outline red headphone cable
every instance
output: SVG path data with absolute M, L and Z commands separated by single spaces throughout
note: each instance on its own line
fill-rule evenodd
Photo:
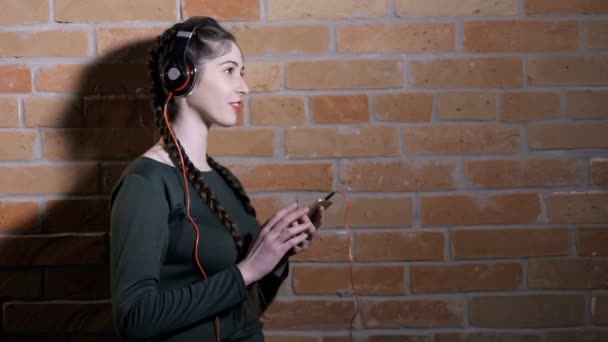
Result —
M 348 252 L 351 284 L 355 301 L 355 310 L 351 318 L 349 327 L 349 331 L 350 341 L 353 342 L 353 323 L 355 319 L 359 313 L 360 306 L 358 293 L 355 284 L 354 274 L 353 269 L 353 265 L 354 259 L 352 251 L 352 241 L 351 230 L 348 223 L 349 216 L 351 205 L 348 197 L 346 193 L 342 191 L 338 190 L 333 190 L 342 195 L 346 203 L 346 207 L 344 217 L 344 224 L 347 232 L 348 240 Z
M 183 177 L 186 196 L 186 213 L 187 217 L 193 226 L 196 234 L 194 254 L 196 263 L 199 270 L 205 280 L 209 279 L 198 257 L 199 243 L 200 231 L 198 226 L 190 214 L 190 205 L 189 184 L 187 179 L 185 163 L 181 150 L 179 147 L 177 139 L 172 129 L 168 119 L 168 104 L 173 96 L 173 92 L 169 92 L 168 96 L 163 108 L 163 114 L 166 126 L 168 129 L 174 143 L 177 147 L 177 150 L 180 158 L 182 174 Z M 217 315 L 215 318 L 216 338 L 216 342 L 220 342 L 220 323 L 219 318 Z

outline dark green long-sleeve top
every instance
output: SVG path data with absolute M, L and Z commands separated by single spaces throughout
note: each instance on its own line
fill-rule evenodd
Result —
M 111 194 L 111 292 L 114 325 L 121 337 L 129 341 L 145 340 L 178 341 L 215 341 L 214 316 L 219 315 L 222 341 L 263 341 L 262 324 L 258 316 L 253 314 L 243 315 L 241 304 L 249 299 L 242 275 L 237 268 L 237 251 L 233 239 L 226 228 L 201 199 L 190 183 L 191 214 L 200 228 L 199 259 L 208 277 L 205 281 L 195 263 L 194 256 L 195 231 L 185 214 L 185 196 L 181 171 L 173 167 L 143 156 L 134 160 L 122 174 Z M 244 241 L 255 241 L 260 228 L 255 218 L 247 214 L 241 203 L 218 172 L 203 172 L 204 178 L 238 226 Z M 281 276 L 270 274 L 259 281 L 262 293 L 269 304 L 274 298 L 288 271 L 287 266 Z

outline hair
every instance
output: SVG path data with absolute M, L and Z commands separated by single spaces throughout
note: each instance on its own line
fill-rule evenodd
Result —
M 169 129 L 165 123 L 163 108 L 169 93 L 162 87 L 161 71 L 173 52 L 174 38 L 184 23 L 177 23 L 157 37 L 152 47 L 148 65 L 151 82 L 152 104 L 156 126 L 165 145 L 165 149 L 174 165 L 181 167 L 181 161 L 177 150 L 180 149 L 184 159 L 187 177 L 202 199 L 227 229 L 233 239 L 237 249 L 238 260 L 242 260 L 246 254 L 246 247 L 241 237 L 239 227 L 222 205 L 214 193 L 205 181 L 200 170 L 192 163 L 178 139 L 176 146 L 169 133 Z M 218 21 L 208 17 L 193 17 L 187 20 L 189 22 L 194 20 L 198 22 L 187 48 L 186 53 L 197 67 L 198 76 L 204 72 L 204 62 L 219 57 L 228 52 L 231 47 L 231 43 L 236 43 L 235 37 L 219 25 Z M 246 212 L 256 218 L 256 211 L 253 206 L 241 183 L 231 171 L 207 154 L 206 158 L 210 167 L 219 173 L 233 191 L 244 207 Z M 248 288 L 255 309 L 260 313 L 261 301 L 265 301 L 256 282 Z M 178 114 L 175 101 L 173 97 L 168 104 L 168 117 L 170 124 L 174 122 Z

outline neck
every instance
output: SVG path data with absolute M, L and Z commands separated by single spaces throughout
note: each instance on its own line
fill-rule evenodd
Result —
M 206 156 L 207 154 L 208 136 L 210 125 L 206 124 L 201 118 L 199 114 L 184 106 L 180 106 L 184 110 L 181 110 L 172 126 L 175 135 L 183 147 L 191 162 L 201 171 L 209 171 L 212 169 L 207 162 Z

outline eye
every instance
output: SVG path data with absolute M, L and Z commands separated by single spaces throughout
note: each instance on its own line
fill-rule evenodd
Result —
M 224 71 L 228 73 L 228 74 L 232 74 L 234 70 L 234 68 L 232 67 L 229 68 Z

